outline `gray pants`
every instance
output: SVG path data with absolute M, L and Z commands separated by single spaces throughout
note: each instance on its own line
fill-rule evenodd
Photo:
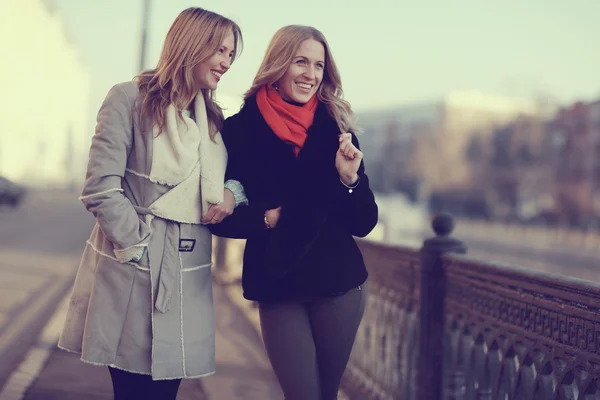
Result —
M 363 316 L 367 296 L 365 283 L 361 287 L 351 290 L 343 295 L 331 298 L 321 298 L 294 302 L 290 301 L 270 303 L 260 303 L 259 308 L 263 338 L 269 359 L 285 396 L 285 400 L 335 400 L 341 379 L 350 355 L 358 327 Z

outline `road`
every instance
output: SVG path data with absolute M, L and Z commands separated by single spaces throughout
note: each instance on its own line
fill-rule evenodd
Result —
M 93 225 L 93 218 L 78 200 L 76 194 L 56 191 L 36 191 L 30 193 L 21 206 L 14 210 L 6 208 L 0 208 L 0 312 L 0 389 L 4 384 L 8 375 L 19 364 L 27 350 L 35 341 L 60 300 L 70 288 L 78 263 L 79 258 Z

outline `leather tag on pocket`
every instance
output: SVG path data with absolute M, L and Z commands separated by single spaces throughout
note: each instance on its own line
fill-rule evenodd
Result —
M 182 252 L 192 252 L 194 249 L 196 243 L 196 239 L 180 239 L 179 242 L 179 251 Z

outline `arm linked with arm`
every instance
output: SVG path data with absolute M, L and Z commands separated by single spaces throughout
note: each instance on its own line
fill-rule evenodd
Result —
M 233 192 L 236 199 L 236 206 L 232 215 L 224 219 L 221 223 L 217 224 L 208 225 L 208 227 L 214 235 L 222 237 L 242 239 L 246 239 L 264 230 L 264 215 L 265 209 L 260 203 L 254 202 L 248 196 L 245 185 L 248 181 L 246 178 L 249 168 L 249 163 L 243 148 L 242 135 L 245 134 L 241 131 L 240 116 L 237 115 L 226 120 L 221 134 L 228 153 L 228 160 L 225 178 L 228 188 Z M 236 196 L 236 189 L 241 190 L 242 196 Z

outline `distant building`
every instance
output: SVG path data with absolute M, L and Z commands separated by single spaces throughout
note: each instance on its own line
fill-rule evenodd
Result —
M 556 189 L 555 194 L 557 210 L 568 223 L 575 224 L 581 224 L 592 216 L 600 217 L 600 100 L 587 103 L 580 102 L 560 110 L 550 124 L 545 147 L 546 162 L 555 174 Z
M 407 182 L 417 183 L 422 196 L 433 190 L 444 190 L 460 188 L 466 185 L 471 178 L 471 173 L 465 154 L 472 135 L 489 136 L 495 127 L 499 126 L 521 115 L 535 115 L 552 112 L 547 109 L 541 109 L 536 102 L 482 94 L 478 92 L 459 92 L 450 94 L 439 101 L 416 105 L 410 105 L 383 110 L 358 112 L 359 123 L 366 133 L 359 138 L 366 157 L 367 168 L 373 176 L 376 189 L 387 192 L 396 190 Z
M 475 146 L 476 140 L 471 140 L 470 147 L 482 148 L 481 154 L 469 154 L 472 172 L 471 190 L 476 191 L 485 201 L 490 211 L 491 218 L 550 224 L 562 224 L 582 227 L 600 223 L 600 133 L 600 101 L 586 103 L 576 103 L 560 110 L 553 115 L 521 116 L 495 129 L 489 140 Z
M 0 74 L 3 78 L 2 89 L 0 128 L 0 175 L 34 186 L 66 186 L 80 183 L 85 177 L 85 168 L 91 135 L 86 129 L 86 113 L 88 101 L 89 75 L 74 46 L 68 39 L 61 21 L 54 11 L 54 2 L 47 0 L 18 0 L 4 3 L 0 15 L 0 48 L 2 52 L 2 62 L 0 66 Z

